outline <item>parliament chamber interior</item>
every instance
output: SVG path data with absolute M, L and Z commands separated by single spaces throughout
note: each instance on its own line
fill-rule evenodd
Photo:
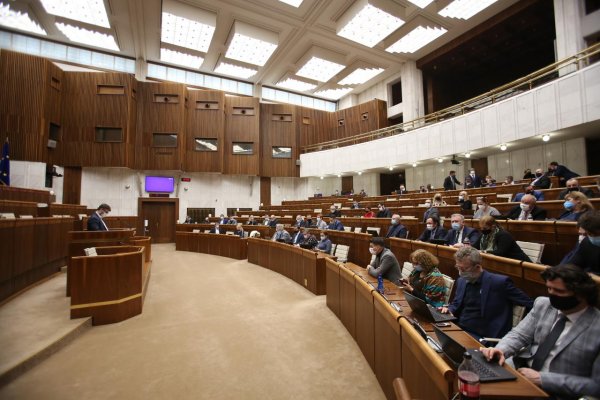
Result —
M 293 399 L 600 399 L 600 104 L 600 1 L 584 0 L 0 0 L 0 308 L 0 398 Z

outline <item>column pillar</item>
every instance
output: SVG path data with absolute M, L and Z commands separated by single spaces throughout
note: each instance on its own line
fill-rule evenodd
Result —
M 556 33 L 556 55 L 557 61 L 571 56 L 584 49 L 585 45 L 582 32 L 583 5 L 581 0 L 554 0 L 555 29 Z M 574 65 L 560 70 L 560 75 L 574 71 L 577 67 Z
M 422 75 L 422 71 L 417 68 L 415 61 L 408 61 L 401 64 L 400 69 L 402 89 L 403 122 L 407 122 L 418 118 L 424 116 L 423 76 Z

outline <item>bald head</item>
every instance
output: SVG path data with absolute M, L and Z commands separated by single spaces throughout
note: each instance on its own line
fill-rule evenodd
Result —
M 527 204 L 532 208 L 534 207 L 536 203 L 536 199 L 533 195 L 527 194 L 523 196 L 520 203 Z

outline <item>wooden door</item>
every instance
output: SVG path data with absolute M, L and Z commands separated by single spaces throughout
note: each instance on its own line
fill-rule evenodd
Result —
M 138 213 L 140 223 L 142 229 L 137 229 L 141 232 L 145 231 L 145 235 L 151 236 L 153 243 L 169 243 L 175 241 L 175 234 L 178 212 L 178 199 L 168 198 L 139 198 Z M 147 226 L 143 226 L 146 220 L 148 221 Z

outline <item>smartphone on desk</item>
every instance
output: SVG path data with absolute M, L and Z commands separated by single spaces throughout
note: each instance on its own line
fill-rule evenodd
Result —
M 452 325 L 448 322 L 439 322 L 434 324 L 436 325 L 434 326 L 441 327 L 449 327 Z

